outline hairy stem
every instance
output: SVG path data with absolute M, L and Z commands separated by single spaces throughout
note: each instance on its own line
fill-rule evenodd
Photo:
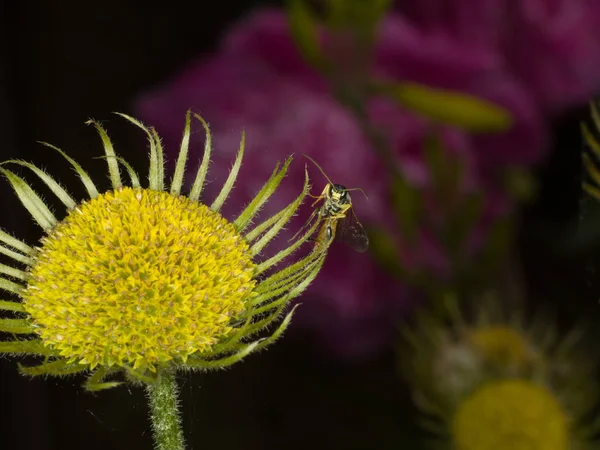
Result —
M 161 373 L 156 383 L 147 385 L 146 390 L 150 405 L 150 413 L 154 433 L 153 434 L 156 450 L 185 450 L 183 434 L 178 409 L 178 391 L 174 371 L 166 370 Z

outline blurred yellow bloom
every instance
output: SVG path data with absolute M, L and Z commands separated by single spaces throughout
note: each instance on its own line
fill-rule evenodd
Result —
M 568 419 L 552 392 L 543 387 L 531 382 L 517 379 L 489 382 L 476 390 L 459 405 L 451 427 L 451 431 L 457 450 L 503 450 L 507 449 L 518 450 L 542 449 L 547 450 L 567 450 L 569 433 Z
M 509 310 L 495 294 L 477 300 L 474 315 L 453 305 L 449 318 L 438 318 L 423 310 L 418 316 L 416 324 L 403 330 L 405 338 L 399 352 L 401 369 L 413 389 L 414 401 L 422 413 L 420 421 L 437 439 L 440 448 L 463 450 L 495 449 L 560 450 L 585 448 L 599 429 L 598 425 L 587 423 L 587 415 L 598 403 L 598 387 L 594 381 L 595 359 L 578 350 L 582 330 L 575 328 L 570 335 L 560 337 L 557 329 L 540 315 L 530 322 L 524 320 L 519 308 Z

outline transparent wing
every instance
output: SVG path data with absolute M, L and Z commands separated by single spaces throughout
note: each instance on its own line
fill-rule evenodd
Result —
M 352 207 L 347 210 L 345 218 L 339 219 L 337 225 L 335 233 L 335 240 L 346 244 L 356 251 L 361 253 L 367 251 L 369 244 L 369 239 L 362 225 L 356 216 Z

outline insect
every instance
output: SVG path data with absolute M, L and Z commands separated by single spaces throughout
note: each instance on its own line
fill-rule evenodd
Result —
M 323 223 L 314 241 L 319 248 L 335 240 L 345 243 L 358 252 L 364 252 L 368 249 L 369 241 L 366 232 L 354 213 L 349 192 L 355 190 L 359 190 L 366 196 L 363 190 L 359 188 L 353 188 L 349 189 L 342 185 L 333 183 L 318 164 L 309 155 L 303 155 L 316 165 L 328 182 L 319 196 L 310 196 L 316 199 L 311 207 L 315 207 L 322 199 L 322 204 L 314 210 L 303 229 L 316 219 Z

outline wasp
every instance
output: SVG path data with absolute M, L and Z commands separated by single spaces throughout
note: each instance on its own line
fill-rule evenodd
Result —
M 307 155 L 303 155 L 314 163 L 328 182 L 319 196 L 310 196 L 316 199 L 312 205 L 315 209 L 302 229 L 308 227 L 316 219 L 323 223 L 315 239 L 317 248 L 321 248 L 335 240 L 343 242 L 358 252 L 364 252 L 368 249 L 369 239 L 362 225 L 355 215 L 349 191 L 359 190 L 367 197 L 363 190 L 359 188 L 347 188 L 343 185 L 333 183 L 316 161 Z M 319 202 L 322 202 L 320 206 L 316 207 Z

